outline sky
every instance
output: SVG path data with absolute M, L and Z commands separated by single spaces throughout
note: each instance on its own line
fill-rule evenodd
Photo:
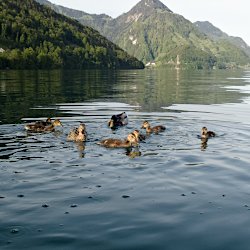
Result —
M 234 36 L 238 36 L 244 39 L 244 41 L 250 46 L 250 28 L 248 27 L 250 24 L 250 0 L 161 0 L 165 5 L 175 13 L 182 15 L 187 19 L 193 22 L 198 21 L 208 21 L 229 35 Z M 67 7 L 79 10 L 92 14 L 102 14 L 104 13 L 114 18 L 129 10 L 141 0 L 66 0 L 50 0 L 50 2 Z

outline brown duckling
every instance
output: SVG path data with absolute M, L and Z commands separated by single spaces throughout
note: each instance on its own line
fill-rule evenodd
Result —
M 127 112 L 124 112 L 116 115 L 112 115 L 112 116 L 109 122 L 108 121 L 108 126 L 113 129 L 118 128 L 116 127 L 127 125 L 128 123 L 128 117 L 126 113 Z
M 86 141 L 87 138 L 86 127 L 84 123 L 81 123 L 78 128 L 75 128 L 71 130 L 67 137 L 67 140 L 70 141 L 75 141 L 77 142 L 82 141 Z
M 37 123 L 29 124 L 25 125 L 25 129 L 28 131 L 35 132 L 39 132 L 54 131 L 56 126 L 62 126 L 62 124 L 59 119 L 57 119 L 54 121 L 49 125 L 44 125 Z
M 97 143 L 98 144 L 104 146 L 108 148 L 128 148 L 133 146 L 137 146 L 138 144 L 138 142 L 135 136 L 131 134 L 129 134 L 126 140 L 123 140 L 111 138 L 105 139 Z
M 202 127 L 201 132 L 201 138 L 203 139 L 207 139 L 211 137 L 215 137 L 216 133 L 215 135 L 215 132 L 211 131 L 208 131 L 207 127 Z
M 159 125 L 151 128 L 151 127 L 148 121 L 144 121 L 141 128 L 147 129 L 146 130 L 146 132 L 149 133 L 158 133 L 163 131 L 167 128 L 165 126 Z

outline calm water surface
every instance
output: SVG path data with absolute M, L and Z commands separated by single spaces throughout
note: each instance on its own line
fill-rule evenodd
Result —
M 250 157 L 249 153 L 250 121 L 250 71 L 171 71 L 160 69 L 159 70 L 121 71 L 0 71 L 0 249 L 85 249 L 89 250 L 130 249 L 178 249 L 183 250 L 206 249 L 249 250 L 250 240 Z M 167 127 L 166 131 L 157 135 L 151 135 L 140 146 L 129 151 L 122 149 L 108 149 L 98 146 L 96 142 L 107 137 L 124 138 L 135 129 L 140 129 L 143 120 L 148 120 L 152 125 L 161 124 Z M 24 129 L 24 124 L 35 120 L 44 119 L 49 116 L 61 119 L 64 126 L 51 133 L 27 133 Z M 83 144 L 67 142 L 66 137 L 71 128 L 78 126 L 79 121 L 85 122 L 88 133 L 88 141 Z M 112 115 L 125 110 L 129 117 L 129 125 L 112 132 L 107 126 L 107 121 Z M 202 126 L 206 126 L 217 133 L 216 137 L 209 140 L 206 144 L 202 144 L 198 137 Z

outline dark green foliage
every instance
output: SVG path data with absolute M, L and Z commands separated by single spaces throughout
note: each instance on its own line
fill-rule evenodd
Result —
M 79 69 L 88 68 L 143 68 L 143 64 L 133 57 L 130 56 L 116 45 L 112 43 L 102 36 L 96 31 L 89 27 L 83 26 L 76 21 L 56 13 L 50 8 L 43 6 L 32 0 L 5 0 L 0 2 L 0 46 L 6 50 L 0 54 L 0 68 L 29 69 L 33 69 L 37 68 L 42 69 L 65 68 Z

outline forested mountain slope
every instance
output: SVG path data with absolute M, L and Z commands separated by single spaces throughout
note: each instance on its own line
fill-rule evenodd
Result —
M 0 2 L 0 48 L 2 48 L 0 55 L 0 68 L 40 68 L 44 69 L 59 68 L 71 68 L 75 69 L 90 68 L 144 68 L 143 64 L 135 58 L 130 56 L 123 50 L 93 29 L 82 25 L 77 21 L 55 12 L 50 8 L 42 5 L 32 0 L 5 0 Z

